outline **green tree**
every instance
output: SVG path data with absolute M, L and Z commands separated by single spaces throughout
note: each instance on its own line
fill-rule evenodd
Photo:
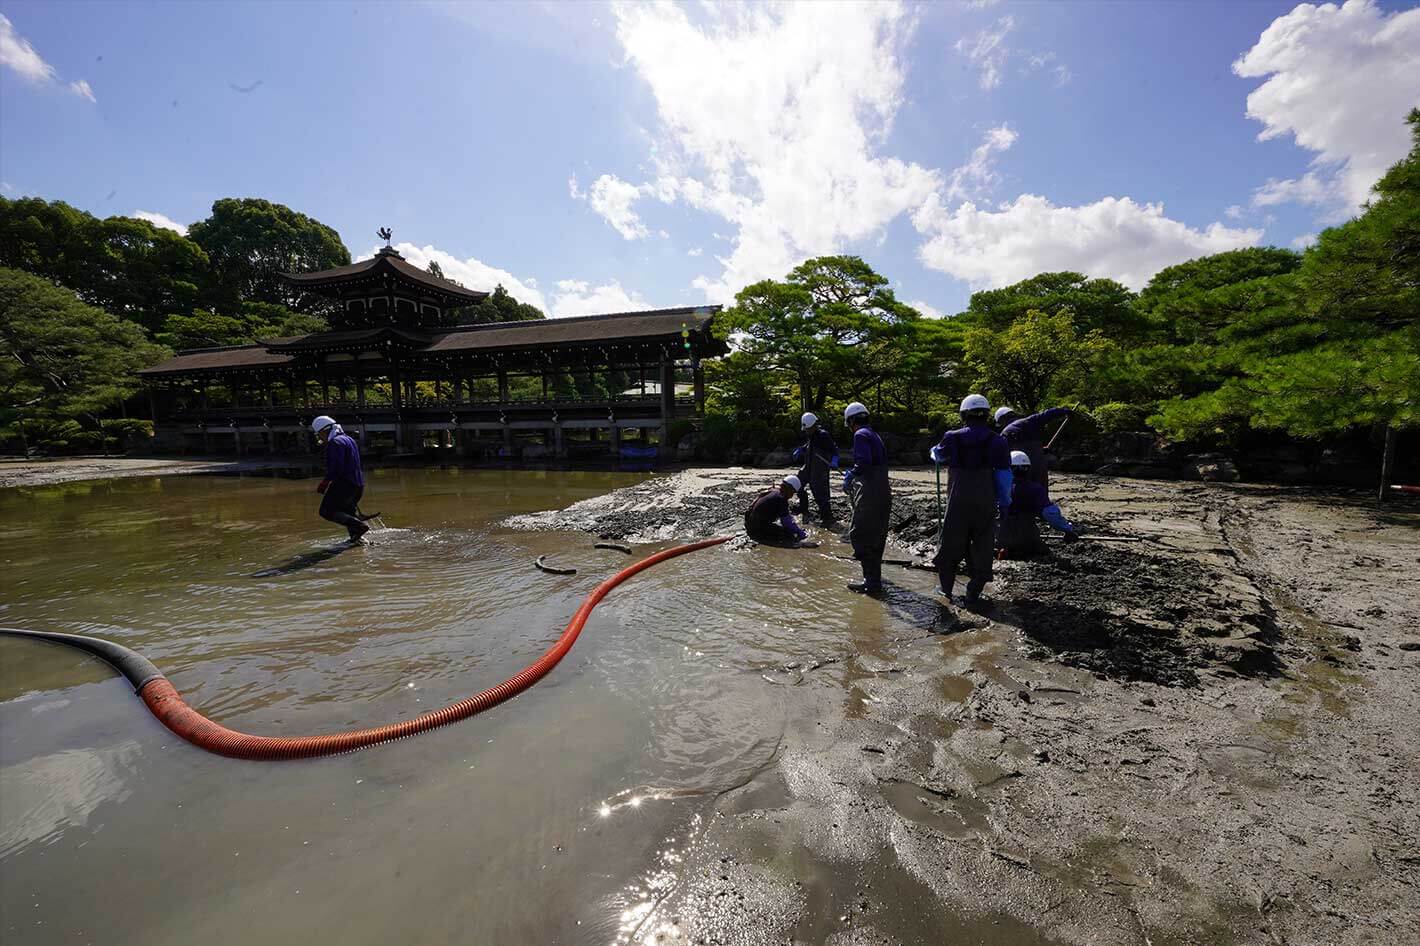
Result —
M 40 277 L 9 268 L 0 268 L 0 423 L 27 448 L 27 424 L 75 419 L 88 421 L 104 443 L 102 417 L 141 387 L 136 372 L 168 355 L 166 350 L 148 341 L 141 327 L 80 301 L 73 292 Z
M 181 235 L 136 218 L 115 216 L 101 220 L 61 202 L 29 198 L 11 201 L 0 197 L 0 264 L 42 275 L 74 290 L 82 300 L 156 331 L 168 314 L 188 312 L 197 304 L 208 284 L 209 261 L 199 245 Z
M 908 324 L 921 318 L 915 310 L 897 300 L 886 279 L 856 256 L 830 256 L 811 259 L 792 270 L 784 282 L 765 280 L 742 289 L 719 323 L 721 331 L 733 338 L 734 344 L 763 370 L 782 374 L 796 385 L 801 409 L 821 411 L 833 388 L 848 394 L 859 394 L 878 381 L 892 364 L 892 354 L 912 332 Z
M 541 310 L 531 304 L 519 302 L 499 283 L 484 301 L 464 310 L 467 316 L 466 321 L 472 323 L 521 321 L 542 319 L 546 317 Z
M 332 307 L 328 301 L 292 289 L 281 280 L 281 274 L 317 271 L 350 264 L 350 254 L 333 228 L 283 205 L 257 198 L 226 198 L 215 201 L 210 217 L 191 226 L 188 236 L 206 252 L 211 265 L 213 287 L 210 302 L 219 311 L 234 311 L 244 302 L 260 302 L 281 305 L 298 312 L 328 313 Z
M 966 315 L 968 321 L 999 332 L 1031 311 L 1056 312 L 1067 310 L 1072 314 L 1074 324 L 1082 331 L 1100 330 L 1113 338 L 1134 338 L 1147 331 L 1148 323 L 1133 305 L 1134 295 L 1128 288 L 1114 280 L 1091 278 L 1075 272 L 1044 273 L 1007 287 L 974 293 L 970 298 Z
M 1053 314 L 1032 310 L 1016 319 L 1002 332 L 980 327 L 967 330 L 964 346 L 966 366 L 976 373 L 981 386 L 999 402 L 1010 404 L 1020 412 L 1033 412 L 1043 407 L 1048 395 L 1075 391 L 1085 383 L 1087 369 L 1112 350 L 1113 346 L 1098 329 L 1081 334 L 1077 332 L 1071 311 L 1063 309 Z

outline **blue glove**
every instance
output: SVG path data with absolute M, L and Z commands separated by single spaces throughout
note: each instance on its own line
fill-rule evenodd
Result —
M 942 451 L 941 445 L 940 444 L 933 447 L 930 452 L 930 456 L 934 463 L 939 465 L 944 461 L 945 457 Z
M 792 462 L 796 464 L 802 463 L 805 456 L 805 448 L 801 446 L 794 450 L 791 455 Z
M 854 480 L 854 475 L 851 470 L 844 473 L 843 482 L 843 486 L 844 492 L 848 492 L 849 488 Z
M 839 456 L 835 454 L 835 455 L 831 457 L 829 465 L 831 469 L 836 470 L 839 468 L 840 463 Z

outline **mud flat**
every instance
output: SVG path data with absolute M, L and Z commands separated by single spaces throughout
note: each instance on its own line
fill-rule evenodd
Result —
M 298 461 L 277 458 L 232 460 L 220 459 L 183 459 L 127 457 L 71 457 L 46 460 L 14 459 L 0 459 L 0 488 L 23 486 L 39 486 L 88 480 L 146 476 L 203 473 L 237 474 L 301 465 Z
M 989 591 L 995 603 L 979 615 L 950 608 L 933 595 L 935 575 L 889 567 L 891 588 L 880 603 L 843 595 L 854 628 L 840 650 L 791 666 L 761 668 L 764 684 L 782 692 L 789 722 L 780 751 L 751 781 L 719 797 L 623 936 L 628 943 L 943 942 L 1102 944 L 1343 944 L 1420 942 L 1420 626 L 1420 505 L 1375 509 L 1362 494 L 1062 476 L 1052 486 L 1067 512 L 1094 534 L 1040 561 L 1002 564 Z M 695 538 L 735 528 L 749 499 L 777 479 L 772 471 L 690 470 L 509 523 L 522 528 L 579 529 L 601 538 L 643 541 Z M 930 554 L 936 503 L 930 470 L 893 477 L 896 500 L 890 556 L 910 560 Z M 787 554 L 846 555 L 832 533 L 818 529 L 823 548 Z

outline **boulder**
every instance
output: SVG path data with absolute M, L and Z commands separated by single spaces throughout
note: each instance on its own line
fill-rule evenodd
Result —
M 1192 480 L 1200 480 L 1214 482 L 1236 482 L 1239 478 L 1237 467 L 1231 459 L 1218 453 L 1189 456 L 1184 462 L 1181 471 L 1184 478 Z

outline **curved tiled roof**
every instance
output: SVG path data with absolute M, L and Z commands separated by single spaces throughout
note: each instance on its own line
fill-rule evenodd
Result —
M 172 359 L 138 372 L 144 376 L 283 366 L 295 360 L 288 352 L 358 345 L 389 331 L 399 333 L 413 347 L 409 355 L 456 355 L 476 352 L 641 342 L 655 343 L 675 340 L 685 327 L 694 334 L 702 351 L 710 341 L 706 330 L 720 306 L 700 306 L 528 321 L 455 326 L 418 333 L 392 327 L 327 332 L 279 339 L 269 339 L 255 345 L 182 351 Z

